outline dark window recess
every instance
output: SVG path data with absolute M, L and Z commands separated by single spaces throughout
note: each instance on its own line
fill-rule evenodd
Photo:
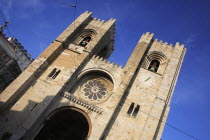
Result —
M 5 85 L 6 83 L 6 81 L 2 75 L 0 75 L 0 84 L 1 84 Z
M 19 76 L 21 74 L 21 70 L 16 61 L 14 61 L 10 66 L 11 73 L 12 73 L 15 78 Z
M 52 77 L 52 79 L 55 79 L 60 72 L 60 70 L 58 70 Z
M 87 36 L 89 37 L 85 37 L 79 44 L 79 45 L 84 47 L 90 42 L 91 38 L 92 37 Z
M 2 57 L 4 60 L 8 58 L 8 55 L 5 55 Z
M 8 72 L 3 73 L 0 77 L 0 82 L 2 83 L 6 86 L 10 84 L 14 79 L 13 75 L 7 71 Z
M 148 70 L 155 72 L 157 72 L 158 68 L 159 68 L 160 62 L 157 60 L 152 60 L 149 66 Z
M 134 103 L 132 102 L 127 112 L 127 114 L 131 115 L 132 112 L 134 107 Z
M 55 79 L 57 76 L 61 71 L 56 69 L 55 67 L 50 74 L 47 76 L 53 79 Z
M 131 114 L 135 117 L 136 117 L 139 111 L 140 107 L 140 105 L 137 105 L 134 110 L 133 114 Z
M 55 73 L 57 69 L 55 67 L 50 74 L 49 73 L 48 77 L 52 77 Z
M 5 61 L 8 61 L 10 57 L 7 55 L 5 55 L 1 58 Z

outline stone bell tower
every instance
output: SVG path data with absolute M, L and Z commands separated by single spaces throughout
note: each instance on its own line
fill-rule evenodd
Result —
M 181 45 L 177 42 L 175 46 L 166 42 L 164 44 L 162 40 L 153 39 L 154 35 L 155 34 L 147 33 L 142 35 L 134 50 L 126 64 L 124 69 L 126 72 L 124 80 L 122 82 L 126 88 L 124 92 L 117 108 L 113 115 L 113 120 L 109 121 L 106 129 L 104 132 L 105 137 L 108 139 L 124 139 L 128 140 L 132 139 L 149 140 L 160 140 L 162 133 L 169 111 L 170 107 L 170 103 L 177 80 L 184 57 L 186 50 L 183 45 Z
M 161 121 L 165 121 L 169 110 L 169 104 L 185 52 L 184 46 L 177 43 L 175 47 L 153 39 L 154 34 L 146 33 L 141 37 L 124 68 L 108 61 L 107 60 L 114 48 L 115 19 L 111 19 L 105 22 L 98 19 L 92 18 L 92 12 L 85 12 L 76 19 L 62 34 L 58 36 L 46 50 L 0 95 L 0 138 L 4 137 L 8 137 L 13 140 L 22 139 L 48 140 L 49 139 L 98 140 L 111 140 L 116 139 L 123 140 L 138 139 L 145 140 L 160 139 L 164 125 Z

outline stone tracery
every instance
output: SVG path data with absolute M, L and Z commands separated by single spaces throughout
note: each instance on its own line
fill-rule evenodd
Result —
M 103 81 L 95 80 L 91 80 L 86 83 L 85 84 L 83 90 L 83 94 L 90 99 L 97 100 L 103 99 L 101 98 L 106 95 L 107 91 L 106 86 L 105 88 L 105 83 L 101 82 Z
M 82 76 L 78 81 L 73 89 L 69 91 L 68 92 L 72 94 L 76 94 L 78 95 L 80 99 L 85 101 L 90 102 L 93 104 L 97 104 L 101 103 L 105 101 L 109 98 L 112 93 L 114 88 L 114 84 L 112 78 L 107 74 L 101 71 L 91 71 Z

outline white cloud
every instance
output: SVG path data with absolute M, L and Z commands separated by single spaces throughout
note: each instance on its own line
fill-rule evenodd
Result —
M 193 49 L 195 47 L 194 42 L 195 42 L 198 35 L 199 34 L 190 34 L 188 38 L 184 41 L 185 46 L 189 49 Z

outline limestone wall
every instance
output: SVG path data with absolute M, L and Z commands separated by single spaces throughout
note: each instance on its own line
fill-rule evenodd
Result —
M 161 43 L 163 41 L 151 40 L 152 34 L 146 33 L 148 34 L 144 34 L 140 40 L 140 42 L 146 42 L 150 44 L 150 45 L 145 56 L 142 60 L 142 64 L 139 69 L 134 75 L 135 79 L 131 86 L 131 87 L 119 114 L 108 136 L 108 139 L 123 139 L 127 140 L 134 139 L 149 140 L 156 139 L 160 139 L 164 127 L 164 123 L 166 120 L 170 108 L 169 103 L 172 96 L 173 92 L 183 58 L 185 51 L 184 46 L 177 43 L 174 47 L 165 43 Z M 153 59 L 157 59 L 161 61 L 158 72 L 153 72 L 148 70 L 149 64 Z M 133 114 L 134 110 L 137 106 L 138 104 L 140 107 L 139 111 L 135 117 Z M 132 103 L 134 103 L 133 112 L 130 114 L 127 113 Z
M 42 118 L 48 115 L 48 110 L 56 108 L 57 98 L 59 98 L 61 93 L 63 93 L 71 81 L 75 81 L 75 76 L 81 71 L 88 61 L 93 55 L 101 50 L 100 46 L 108 45 L 106 42 L 107 40 L 109 44 L 112 38 L 112 43 L 110 47 L 113 48 L 113 39 L 114 27 L 115 19 L 110 19 L 109 21 L 101 23 L 101 29 L 98 24 L 92 24 L 97 20 L 92 18 L 92 12 L 85 12 L 79 17 L 38 57 L 0 96 L 1 106 L 0 105 L 1 114 L 0 118 L 1 128 L 0 136 L 6 133 L 12 133 L 12 139 L 17 139 L 23 136 L 28 137 L 34 136 L 38 127 L 35 123 L 37 120 L 40 128 L 40 124 L 43 123 Z M 74 37 L 78 35 L 82 30 L 91 28 L 94 29 L 97 33 L 84 50 L 80 51 L 68 49 L 68 46 L 74 41 Z M 50 78 L 49 75 L 55 68 L 61 72 L 54 78 Z M 54 108 L 51 108 L 50 104 L 52 104 L 53 102 Z

